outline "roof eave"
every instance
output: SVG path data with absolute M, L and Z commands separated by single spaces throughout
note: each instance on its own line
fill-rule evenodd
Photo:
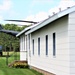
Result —
M 18 37 L 25 32 L 25 28 L 24 30 L 20 32 L 15 36 Z
M 42 27 L 47 25 L 47 24 L 52 22 L 68 14 L 75 11 L 75 6 L 71 7 L 56 14 L 51 17 L 43 22 L 39 24 L 35 27 L 25 33 L 25 35 L 29 34 L 37 30 Z
M 26 32 L 32 28 L 36 26 L 36 24 L 33 25 L 28 27 L 23 30 L 16 35 L 16 37 L 18 37 L 22 35 L 22 34 Z

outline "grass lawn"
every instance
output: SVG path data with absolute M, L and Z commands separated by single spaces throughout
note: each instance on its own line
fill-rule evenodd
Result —
M 0 75 L 43 75 L 31 69 L 26 69 L 14 68 L 10 68 L 7 66 L 6 65 L 6 57 L 0 57 Z M 13 57 L 9 57 L 9 58 L 10 63 L 13 59 Z M 19 54 L 18 52 L 18 56 L 19 58 Z M 11 59 L 11 60 L 10 61 L 10 59 Z

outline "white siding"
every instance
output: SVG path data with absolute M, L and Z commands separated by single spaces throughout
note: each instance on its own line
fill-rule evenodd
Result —
M 31 49 L 31 57 L 27 59 L 31 60 L 29 61 L 29 65 L 34 66 L 41 69 L 45 70 L 49 72 L 51 72 L 57 75 L 69 75 L 70 70 L 69 67 L 70 67 L 69 64 L 70 64 L 69 61 L 70 61 L 69 56 L 69 51 L 68 36 L 68 16 L 64 16 L 66 17 L 63 17 L 59 19 L 52 23 L 51 23 L 48 25 L 32 33 L 31 34 L 31 45 L 32 43 L 32 39 L 34 39 L 34 46 L 35 44 L 34 51 L 35 49 L 34 54 L 33 56 L 32 51 L 32 45 L 30 49 Z M 56 55 L 54 58 L 53 53 L 53 40 L 52 36 L 55 31 L 56 35 Z M 48 56 L 46 56 L 45 51 L 46 51 L 45 48 L 46 44 L 45 46 L 45 36 L 48 35 Z M 41 47 L 40 52 L 40 57 L 38 54 L 38 37 L 40 37 L 40 49 Z
M 28 45 L 29 45 L 29 44 L 28 44 L 27 44 L 27 48 L 29 48 L 27 49 L 28 59 L 28 63 L 31 64 L 31 49 L 32 45 L 31 34 L 28 35 L 30 35 L 30 48 L 30 50 Z M 29 39 L 27 40 L 29 41 Z M 28 43 L 29 43 L 29 42 L 26 42 Z
M 70 14 L 69 15 L 69 28 L 68 26 L 69 34 L 69 40 L 70 46 L 69 44 L 70 52 L 70 75 L 75 75 L 75 12 L 74 12 Z
M 26 60 L 27 59 L 26 52 L 26 36 L 24 35 L 23 34 L 20 38 L 20 60 Z

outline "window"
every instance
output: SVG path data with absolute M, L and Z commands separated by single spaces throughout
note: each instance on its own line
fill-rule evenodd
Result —
M 46 35 L 46 55 L 48 55 L 48 35 Z
M 24 37 L 24 52 L 25 50 L 25 35 Z
M 22 46 L 21 44 L 22 48 L 22 52 L 23 50 L 23 35 L 22 38 Z
M 22 51 L 22 37 L 20 37 L 20 48 Z
M 56 54 L 56 43 L 55 45 L 56 41 L 56 36 L 54 32 L 53 35 L 53 56 L 57 55 Z
M 32 45 L 33 47 L 32 46 L 33 50 L 33 56 L 34 54 L 34 38 L 32 41 Z
M 40 38 L 38 38 L 38 55 L 40 55 Z
M 27 49 L 27 35 L 26 37 L 26 51 Z
M 29 51 L 30 49 L 30 33 L 28 37 L 29 37 Z
M 29 56 L 31 57 L 30 45 L 30 33 L 28 36 L 29 48 Z

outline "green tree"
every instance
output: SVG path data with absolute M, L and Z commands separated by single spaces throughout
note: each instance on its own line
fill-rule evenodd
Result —
M 15 48 L 19 48 L 19 38 L 17 38 L 11 35 L 4 33 L 0 32 L 0 45 L 1 45 L 5 48 L 6 47 L 10 47 L 11 49 L 15 47 Z M 21 26 L 21 27 L 15 24 L 4 24 L 6 25 L 2 25 L 5 30 L 10 30 L 19 31 L 19 32 L 23 30 L 25 28 L 29 26 Z

